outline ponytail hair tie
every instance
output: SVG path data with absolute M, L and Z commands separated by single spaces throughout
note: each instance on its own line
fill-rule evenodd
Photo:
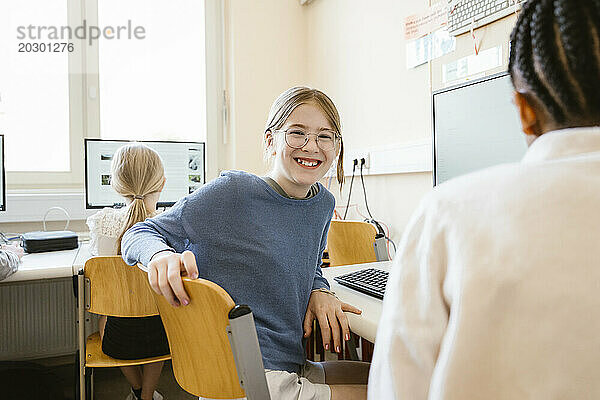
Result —
M 145 196 L 141 195 L 135 195 L 134 194 L 133 199 L 137 199 L 144 200 Z

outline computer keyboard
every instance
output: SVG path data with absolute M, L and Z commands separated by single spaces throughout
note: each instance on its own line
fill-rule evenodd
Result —
M 450 33 L 455 36 L 470 31 L 472 25 L 474 29 L 495 21 L 517 11 L 526 0 L 450 0 L 448 14 L 448 29 Z
M 380 299 L 383 299 L 389 273 L 378 269 L 370 268 L 334 277 L 334 280 L 340 284 Z

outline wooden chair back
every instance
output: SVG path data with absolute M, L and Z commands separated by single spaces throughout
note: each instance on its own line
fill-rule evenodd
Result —
M 177 381 L 184 390 L 196 396 L 215 399 L 230 399 L 246 397 L 240 385 L 232 351 L 227 332 L 228 313 L 236 305 L 227 292 L 215 283 L 202 279 L 192 280 L 188 278 L 183 278 L 184 287 L 190 298 L 190 304 L 186 306 L 172 307 L 164 297 L 153 292 L 167 335 L 171 351 L 173 371 Z
M 329 255 L 330 266 L 335 266 L 373 262 L 377 261 L 374 244 L 377 231 L 374 226 L 366 222 L 354 221 L 332 220 L 330 226 L 327 242 L 327 247 Z
M 125 263 L 120 256 L 111 256 L 109 257 L 94 257 L 85 262 L 84 271 L 86 282 L 89 286 L 89 312 L 98 314 L 122 317 L 141 317 L 158 315 L 158 310 L 155 304 L 151 289 L 148 282 L 147 273 L 141 270 L 136 266 L 130 266 Z

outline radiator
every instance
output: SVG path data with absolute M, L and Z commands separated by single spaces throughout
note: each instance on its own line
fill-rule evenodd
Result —
M 42 281 L 34 281 L 7 283 L 0 283 L 0 360 L 18 360 L 50 357 L 75 353 L 77 349 L 77 325 L 76 298 L 74 297 L 72 279 L 65 278 Z

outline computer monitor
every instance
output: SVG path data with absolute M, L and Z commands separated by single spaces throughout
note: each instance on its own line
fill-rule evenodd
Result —
M 0 198 L 0 211 L 6 211 L 6 194 L 5 181 L 6 183 L 5 176 L 5 168 L 4 145 L 4 135 L 0 133 L 0 166 L 1 170 L 0 175 L 0 189 L 1 193 Z
M 205 183 L 205 144 L 200 142 L 139 141 L 155 150 L 161 157 L 165 171 L 166 183 L 158 202 L 158 207 L 165 207 L 172 206 L 176 201 L 194 191 Z M 85 176 L 86 208 L 91 209 L 116 206 L 124 204 L 124 199 L 114 191 L 110 184 L 112 158 L 115 151 L 123 145 L 132 142 L 120 140 L 85 139 Z
M 498 164 L 520 161 L 527 148 L 525 136 L 522 132 L 517 109 L 513 102 L 513 89 L 509 74 L 505 72 L 434 92 L 432 100 L 433 108 L 434 186 L 455 177 Z

